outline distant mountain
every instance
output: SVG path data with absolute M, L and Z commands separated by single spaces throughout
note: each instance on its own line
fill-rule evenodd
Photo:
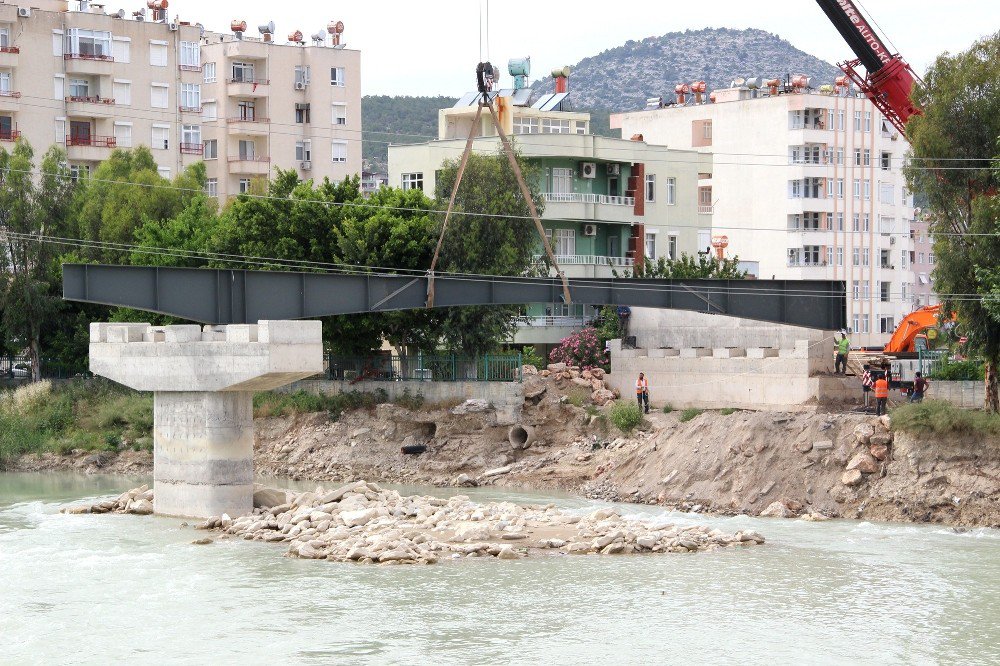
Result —
M 625 44 L 584 59 L 572 67 L 569 87 L 573 104 L 578 108 L 624 111 L 642 108 L 648 98 L 663 96 L 665 100 L 672 99 L 675 85 L 705 79 L 709 90 L 728 86 L 733 79 L 740 77 L 784 78 L 786 74 L 806 74 L 823 83 L 830 83 L 841 73 L 838 68 L 798 49 L 778 36 L 759 29 L 740 30 L 722 28 L 670 33 Z M 554 90 L 554 80 L 540 72 L 533 72 L 539 78 L 532 87 L 538 95 Z
M 671 33 L 625 44 L 584 59 L 572 67 L 570 86 L 572 109 L 592 112 L 592 133 L 610 136 L 609 112 L 642 109 L 647 98 L 662 96 L 669 101 L 677 83 L 705 80 L 709 89 L 727 87 L 734 78 L 756 76 L 781 79 L 787 74 L 807 74 L 822 82 L 830 82 L 841 73 L 835 66 L 799 50 L 776 35 L 757 29 L 738 30 L 721 28 Z M 456 97 L 413 97 L 367 96 L 362 99 L 362 110 L 365 169 L 380 171 L 387 170 L 388 143 L 418 143 L 437 137 L 438 110 L 455 105 Z M 553 79 L 536 70 L 538 79 L 532 87 L 536 97 L 555 88 Z

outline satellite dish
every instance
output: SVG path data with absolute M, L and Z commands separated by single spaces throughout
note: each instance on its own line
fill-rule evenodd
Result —
M 321 30 L 311 36 L 312 41 L 316 42 L 318 44 L 324 43 L 326 39 L 326 35 L 325 31 Z
M 266 34 L 273 34 L 275 30 L 275 24 L 272 20 L 267 24 L 258 26 L 259 33 L 263 35 Z
M 126 15 L 126 11 L 123 9 L 119 9 L 119 10 L 111 16 L 115 17 L 113 18 L 124 19 Z

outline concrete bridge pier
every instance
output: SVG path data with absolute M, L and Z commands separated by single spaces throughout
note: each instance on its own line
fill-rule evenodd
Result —
M 320 322 L 261 321 L 258 325 L 152 327 L 148 324 L 91 324 L 90 371 L 134 389 L 154 392 L 154 507 L 156 514 L 201 518 L 227 513 L 234 517 L 252 512 L 253 490 L 253 393 L 272 390 L 324 371 Z

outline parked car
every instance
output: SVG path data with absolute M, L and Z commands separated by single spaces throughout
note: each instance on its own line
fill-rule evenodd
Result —
M 32 374 L 31 367 L 28 363 L 16 363 L 11 367 L 10 374 L 12 378 L 30 378 Z

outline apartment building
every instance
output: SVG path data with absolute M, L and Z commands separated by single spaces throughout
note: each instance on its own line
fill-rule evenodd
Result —
M 590 114 L 565 110 L 566 95 L 557 100 L 547 96 L 529 105 L 527 89 L 499 91 L 500 121 L 524 157 L 538 167 L 538 184 L 545 201 L 542 223 L 561 269 L 570 277 L 608 278 L 630 269 L 639 258 L 654 260 L 698 252 L 700 237 L 711 233 L 711 207 L 699 206 L 699 190 L 712 187 L 711 155 L 590 134 Z M 471 92 L 453 107 L 439 112 L 439 139 L 428 143 L 389 146 L 389 185 L 422 190 L 430 196 L 435 196 L 437 173 L 444 162 L 460 158 L 475 118 L 478 96 Z M 541 349 L 554 344 L 593 317 L 593 309 L 582 304 L 567 305 L 560 302 L 530 305 L 527 319 L 514 342 L 535 345 Z M 501 145 L 492 117 L 485 112 L 475 130 L 474 151 L 494 155 Z M 542 261 L 541 242 L 536 249 L 536 259 Z
M 361 169 L 359 55 L 356 51 L 297 43 L 286 45 L 244 39 L 242 44 L 230 45 L 236 35 L 207 34 L 202 26 L 168 18 L 165 10 L 137 4 L 136 12 L 105 13 L 103 5 L 63 0 L 21 0 L 0 2 L 0 142 L 13 142 L 22 136 L 41 152 L 54 143 L 65 146 L 73 173 L 86 176 L 116 148 L 149 146 L 163 176 L 169 178 L 202 158 L 208 163 L 210 193 L 224 197 L 238 193 L 254 177 L 267 177 L 275 166 L 298 170 L 307 177 L 340 179 Z M 230 124 L 228 113 L 238 118 L 241 101 L 253 102 L 276 117 L 272 123 Z M 320 79 L 330 72 L 329 90 L 317 91 L 320 85 L 297 87 L 299 67 L 312 67 Z M 326 105 L 316 112 L 316 122 L 298 122 L 300 105 L 308 112 L 310 103 Z M 254 82 L 236 80 L 247 71 L 236 66 L 244 61 L 250 65 Z M 311 150 L 322 148 L 327 159 L 309 160 Z M 280 107 L 268 108 L 272 96 L 281 99 Z
M 902 164 L 909 145 L 867 99 L 832 85 L 814 89 L 802 84 L 760 89 L 759 84 L 718 90 L 698 104 L 679 104 L 612 116 L 612 127 L 621 129 L 624 137 L 640 133 L 648 143 L 690 148 L 713 157 L 713 193 L 715 233 L 729 236 L 728 254 L 758 262 L 761 278 L 842 280 L 847 284 L 848 316 L 855 344 L 876 345 L 884 343 L 911 308 L 913 199 L 905 187 Z
M 910 232 L 913 247 L 910 258 L 912 273 L 910 277 L 912 287 L 909 291 L 911 298 L 911 308 L 916 309 L 924 306 L 937 304 L 940 300 L 934 290 L 934 281 L 933 274 L 936 264 L 932 237 L 930 231 L 930 221 L 926 215 L 917 215 L 912 225 Z

